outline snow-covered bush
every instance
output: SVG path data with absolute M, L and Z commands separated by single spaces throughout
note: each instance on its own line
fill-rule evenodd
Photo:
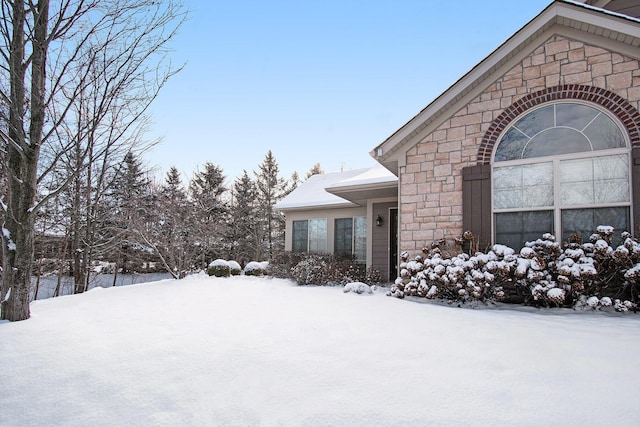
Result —
M 326 254 L 324 255 L 287 252 L 275 254 L 269 263 L 268 272 L 275 277 L 290 278 L 301 284 L 307 284 L 307 271 L 313 268 L 314 284 L 323 285 L 342 285 L 352 282 L 361 282 L 371 285 L 378 285 L 384 282 L 380 272 L 375 269 L 367 269 L 365 264 L 356 260 L 351 256 Z
M 510 263 L 514 262 L 513 250 L 497 244 L 488 254 L 479 253 L 472 257 L 466 254 L 462 253 L 450 258 L 443 258 L 440 251 L 436 248 L 427 250 L 431 253 L 425 258 L 418 256 L 410 261 L 408 252 L 401 253 L 400 276 L 387 294 L 401 298 L 405 296 L 417 296 L 432 299 L 438 298 L 453 301 L 463 301 L 475 300 L 486 301 L 503 300 L 504 292 L 500 283 L 505 280 L 510 270 Z
M 346 293 L 352 292 L 358 294 L 372 294 L 373 292 L 370 286 L 364 283 L 360 282 L 352 282 L 346 284 L 343 289 L 343 292 Z
M 410 260 L 407 251 L 401 255 L 400 274 L 387 295 L 399 297 L 414 296 L 464 302 L 471 301 L 510 301 L 519 296 L 528 304 L 548 306 L 571 306 L 594 309 L 602 309 L 612 307 L 617 311 L 635 310 L 639 301 L 640 281 L 640 243 L 627 232 L 621 233 L 622 245 L 612 248 L 613 227 L 600 226 L 587 243 L 581 243 L 577 237 L 563 246 L 550 234 L 545 234 L 539 239 L 528 243 L 517 253 L 511 248 L 501 245 L 495 245 L 486 253 L 478 252 L 473 256 L 463 253 L 453 256 L 444 257 L 437 243 L 423 250 L 425 257 L 418 256 Z
M 221 259 L 217 259 L 208 264 L 207 272 L 209 276 L 224 277 L 230 277 L 230 268 L 229 263 L 225 260 Z
M 261 276 L 265 273 L 264 272 L 263 268 L 260 262 L 253 261 L 248 263 L 247 264 L 244 269 L 244 274 L 247 276 Z
M 302 260 L 291 270 L 291 278 L 299 285 L 323 285 L 328 283 L 328 268 L 326 263 L 322 256 L 314 255 L 309 255 Z
M 291 271 L 296 265 L 306 257 L 306 254 L 298 252 L 284 251 L 276 253 L 272 256 L 267 270 L 270 275 L 277 278 L 291 278 Z
M 230 274 L 234 276 L 241 275 L 242 271 L 242 268 L 239 263 L 233 260 L 229 260 L 228 263 L 230 270 Z

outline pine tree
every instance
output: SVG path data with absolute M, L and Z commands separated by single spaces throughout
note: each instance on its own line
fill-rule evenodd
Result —
M 274 205 L 286 194 L 286 182 L 279 175 L 279 168 L 273 153 L 269 150 L 259 168 L 259 172 L 255 172 L 256 178 L 257 194 L 259 202 L 259 213 L 258 222 L 261 227 L 261 235 L 266 255 L 270 257 L 277 251 L 284 247 L 284 218 L 282 214 L 274 210 Z M 258 253 L 257 256 L 263 256 L 263 253 Z
M 128 273 L 130 269 L 130 262 L 135 259 L 143 252 L 139 251 L 144 248 L 144 244 L 140 242 L 139 233 L 144 231 L 147 222 L 153 214 L 150 190 L 150 183 L 140 161 L 133 152 L 128 152 L 125 156 L 114 181 L 113 193 L 115 225 L 120 239 L 119 250 L 116 262 L 116 271 L 119 264 L 123 273 Z
M 233 188 L 233 202 L 230 209 L 229 227 L 229 231 L 227 239 L 230 247 L 230 257 L 238 261 L 243 265 L 247 262 L 257 260 L 258 248 L 260 244 L 258 240 L 257 227 L 257 212 L 258 208 L 256 184 L 251 179 L 245 169 L 241 177 L 235 181 Z
M 296 189 L 298 185 L 302 182 L 297 171 L 294 171 L 291 176 L 287 187 L 287 191 L 286 194 L 288 194 L 292 191 Z
M 222 197 L 226 190 L 223 184 L 225 179 L 221 168 L 207 161 L 204 166 L 204 171 L 195 173 L 189 185 L 189 195 L 194 204 L 194 209 L 201 239 L 201 245 L 200 264 L 203 269 L 212 259 L 222 256 L 223 249 L 223 237 L 226 233 L 226 224 L 228 212 L 228 205 L 224 201 Z
M 194 241 L 196 234 L 196 230 L 193 225 L 193 207 L 188 198 L 182 184 L 179 171 L 172 166 L 166 175 L 164 184 L 161 186 L 157 211 L 160 217 L 155 234 L 156 247 L 174 277 L 181 278 L 194 266 L 196 255 L 194 251 L 195 247 Z
M 307 179 L 314 175 L 319 174 L 323 174 L 324 172 L 321 167 L 320 164 L 321 163 L 315 163 L 313 167 L 308 171 L 306 175 L 306 179 Z

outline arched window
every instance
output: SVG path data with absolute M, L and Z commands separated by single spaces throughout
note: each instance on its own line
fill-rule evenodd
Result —
M 558 102 L 542 105 L 525 113 L 511 122 L 499 139 L 493 155 L 492 168 L 492 200 L 494 241 L 519 249 L 527 241 L 534 240 L 549 232 L 566 242 L 572 235 L 579 235 L 586 241 L 599 225 L 609 225 L 620 231 L 631 230 L 631 201 L 630 146 L 626 134 L 615 118 L 591 104 L 576 102 Z

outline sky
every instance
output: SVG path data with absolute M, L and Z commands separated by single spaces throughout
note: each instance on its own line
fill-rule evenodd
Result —
M 241 176 L 245 169 L 251 177 L 270 149 L 278 163 L 281 176 L 287 180 L 295 170 L 302 178 L 317 162 L 325 172 L 366 168 L 376 163 L 368 153 L 397 130 L 547 6 L 551 0 L 512 1 L 508 0 L 402 0 L 370 1 L 342 0 L 304 1 L 282 0 L 207 1 L 185 0 L 190 16 L 171 45 L 170 59 L 174 65 L 186 64 L 184 69 L 167 83 L 150 109 L 153 124 L 147 137 L 163 140 L 145 156 L 146 163 L 162 178 L 172 165 L 178 168 L 185 183 L 208 161 L 220 167 L 229 182 Z

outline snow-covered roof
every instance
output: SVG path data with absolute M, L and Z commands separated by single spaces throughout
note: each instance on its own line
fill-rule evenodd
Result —
M 372 185 L 377 185 L 387 183 L 397 184 L 398 178 L 391 172 L 383 166 L 377 163 L 376 165 L 355 176 L 342 180 L 328 187 L 330 190 L 350 187 Z
M 368 169 L 358 169 L 340 172 L 316 174 L 310 177 L 273 207 L 277 210 L 288 210 L 312 208 L 324 206 L 329 207 L 340 207 L 357 206 L 356 205 L 342 198 L 327 192 L 325 189 L 343 180 L 355 177 L 366 171 Z
M 323 207 L 349 207 L 358 205 L 348 194 L 358 190 L 359 197 L 363 191 L 374 197 L 378 189 L 392 189 L 393 194 L 397 194 L 397 177 L 381 165 L 377 164 L 371 168 L 313 175 L 301 184 L 297 188 L 275 205 L 275 209 L 284 211 L 288 210 L 309 209 Z

